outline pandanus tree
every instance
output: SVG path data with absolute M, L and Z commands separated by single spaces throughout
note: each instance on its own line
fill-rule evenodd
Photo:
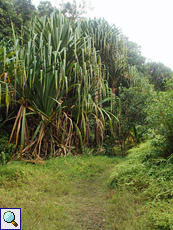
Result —
M 147 87 L 147 83 L 148 83 L 141 73 L 137 71 L 137 67 L 129 65 L 129 61 L 133 50 L 136 55 L 140 56 L 140 52 L 136 53 L 139 48 L 136 44 L 130 43 L 126 37 L 122 34 L 120 30 L 115 27 L 115 25 L 111 25 L 104 19 L 95 19 L 81 22 L 81 26 L 86 33 L 92 37 L 93 45 L 100 53 L 101 61 L 108 70 L 107 73 L 108 86 L 112 88 L 112 91 L 117 97 L 116 103 L 114 104 L 112 113 L 115 115 L 112 120 L 113 128 L 111 131 L 108 127 L 107 130 L 107 134 L 109 134 L 109 138 L 112 134 L 113 139 L 118 139 L 121 146 L 125 145 L 125 141 L 130 132 L 131 125 L 127 121 L 127 116 L 130 104 L 128 100 L 126 100 L 129 104 L 128 107 L 126 104 L 127 111 L 123 111 L 123 102 L 121 88 L 124 87 L 130 88 L 134 87 L 138 84 L 142 90 L 142 92 L 148 91 Z M 131 104 L 134 104 L 133 109 L 137 110 L 137 105 L 134 103 Z M 130 97 L 131 88 L 128 93 L 126 98 Z M 142 97 L 138 91 L 138 99 L 140 98 L 142 101 Z M 139 124 L 142 122 L 138 120 Z M 132 121 L 135 116 L 133 116 Z
M 30 28 L 23 28 L 20 39 L 14 35 L 14 44 L 7 54 L 5 44 L 0 51 L 1 57 L 0 94 L 8 110 L 9 106 L 14 106 L 17 110 L 14 123 L 9 142 L 15 142 L 15 148 L 12 157 L 13 160 L 16 152 L 20 152 L 20 159 L 23 157 L 28 160 L 46 158 L 50 156 L 65 155 L 73 152 L 73 148 L 77 152 L 80 147 L 82 152 L 83 144 L 90 142 L 90 129 L 92 128 L 91 121 L 95 120 L 95 142 L 99 145 L 103 144 L 105 117 L 106 115 L 110 120 L 111 126 L 111 112 L 114 98 L 106 80 L 106 70 L 103 69 L 100 56 L 93 44 L 91 35 L 85 34 L 80 25 L 73 29 L 69 21 L 60 13 L 56 14 L 54 11 L 49 17 L 45 16 L 41 19 L 36 17 L 35 20 L 31 21 Z M 101 106 L 104 102 L 109 103 L 106 109 Z
M 103 18 L 98 19 L 91 20 L 90 18 L 88 21 L 83 21 L 81 22 L 81 26 L 83 30 L 87 34 L 92 37 L 93 45 L 99 52 L 101 59 L 101 61 L 108 71 L 107 74 L 108 74 L 107 78 L 109 87 L 111 87 L 113 91 L 113 93 L 116 93 L 116 88 L 118 88 L 120 82 L 121 82 L 125 75 L 126 67 L 126 46 L 125 42 L 124 37 L 120 29 L 118 29 L 115 25 L 111 25 Z

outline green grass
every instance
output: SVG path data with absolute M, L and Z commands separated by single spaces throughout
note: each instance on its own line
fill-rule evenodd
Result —
M 17 162 L 13 162 L 7 165 L 1 166 L 0 171 L 0 207 L 4 208 L 9 207 L 15 208 L 20 207 L 22 210 L 22 229 L 83 229 L 82 225 L 86 227 L 86 229 L 92 226 L 102 226 L 105 222 L 102 213 L 106 216 L 106 212 L 104 211 L 106 208 L 106 186 L 105 184 L 106 176 L 110 169 L 117 162 L 116 158 L 112 159 L 105 157 L 94 157 L 72 157 L 52 159 L 46 162 L 45 165 L 38 165 L 22 163 L 21 165 Z
M 44 165 L 31 164 L 15 162 L 0 166 L 0 207 L 5 208 L 9 207 L 14 208 L 20 207 L 22 211 L 22 227 L 24 230 L 35 229 L 65 229 L 70 230 L 90 229 L 135 230 L 148 230 L 152 229 L 169 230 L 173 229 L 173 201 L 172 196 L 173 186 L 172 177 L 173 173 L 172 158 L 166 161 L 162 158 L 155 156 L 149 141 L 137 147 L 130 150 L 128 156 L 122 159 L 118 158 L 111 158 L 104 156 L 83 156 L 60 158 L 53 159 L 46 161 Z

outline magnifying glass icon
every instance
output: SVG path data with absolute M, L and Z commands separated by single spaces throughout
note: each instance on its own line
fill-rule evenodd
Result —
M 13 212 L 9 211 L 8 211 L 4 213 L 3 218 L 6 223 L 12 223 L 16 228 L 18 225 L 15 221 L 15 216 Z

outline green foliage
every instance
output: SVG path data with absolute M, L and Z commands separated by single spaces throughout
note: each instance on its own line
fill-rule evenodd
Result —
M 154 85 L 155 89 L 155 90 L 160 91 L 164 91 L 165 89 L 165 84 L 166 80 L 170 79 L 173 75 L 173 71 L 168 67 L 161 63 L 151 62 L 150 62 L 145 65 L 145 70 L 146 68 L 145 74 L 148 76 L 150 83 Z
M 162 92 L 158 92 L 157 94 L 151 103 L 149 103 L 146 110 L 148 115 L 147 119 L 150 126 L 150 127 L 154 127 L 156 133 L 162 136 L 155 144 L 158 148 L 158 150 L 162 156 L 166 157 L 173 153 L 173 148 L 172 140 L 173 136 L 173 115 L 172 117 L 173 111 L 173 95 L 172 90 L 167 90 L 169 91 Z
M 162 157 L 158 156 L 155 151 L 152 147 L 151 141 L 149 141 L 136 148 L 129 150 L 129 155 L 116 166 L 110 178 L 109 183 L 109 187 L 122 190 L 125 189 L 132 191 L 143 200 L 143 207 L 141 212 L 145 212 L 141 215 L 143 220 L 147 219 L 147 224 L 146 222 L 142 229 L 172 229 L 173 225 L 172 218 L 172 208 L 171 204 L 173 200 L 172 195 L 172 191 L 173 167 L 172 163 L 173 154 L 166 160 Z
M 101 61 L 104 65 L 105 66 L 101 67 L 108 70 L 108 72 L 104 74 L 106 75 L 108 82 L 108 86 L 112 88 L 112 92 L 117 95 L 117 93 L 118 87 L 120 83 L 125 77 L 125 73 L 127 68 L 125 60 L 125 46 L 124 37 L 121 31 L 114 24 L 110 25 L 104 18 L 100 18 L 96 19 L 96 17 L 94 20 L 90 19 L 87 22 L 86 20 L 81 22 L 81 28 L 82 26 L 84 32 L 93 38 L 93 44 L 97 51 L 98 50 L 99 50 Z
M 33 6 L 31 0 L 11 0 L 13 1 L 7 0 L 3 0 L 1 1 L 0 2 L 0 42 L 3 38 L 12 39 L 13 35 L 12 26 L 11 24 L 12 22 L 16 29 L 16 32 L 20 33 L 22 26 L 24 26 L 28 25 L 30 20 L 34 17 L 36 13 L 36 9 L 34 5 Z
M 148 95 L 145 93 L 141 92 L 140 88 L 138 87 L 130 87 L 129 89 L 122 87 L 119 94 L 119 100 L 117 100 L 117 102 L 115 106 L 116 113 L 118 117 L 118 121 L 115 122 L 115 129 L 116 137 L 120 144 L 122 148 L 122 150 L 125 150 L 125 142 L 128 137 L 130 137 L 130 130 L 136 125 L 144 125 L 145 121 L 146 114 L 144 110 L 146 103 Z
M 50 1 L 40 1 L 38 7 L 37 5 L 38 13 L 39 18 L 40 17 L 45 16 L 45 15 L 50 16 L 50 14 L 54 11 L 54 7 L 52 5 Z
M 57 153 L 63 155 L 69 152 L 82 150 L 84 144 L 91 142 L 90 133 L 95 139 L 95 145 L 103 147 L 105 123 L 108 118 L 110 127 L 113 121 L 114 127 L 114 131 L 110 131 L 111 135 L 116 136 L 124 152 L 126 139 L 131 136 L 138 143 L 143 133 L 137 130 L 138 125 L 144 125 L 145 112 L 143 110 L 147 102 L 151 89 L 146 79 L 139 71 L 143 72 L 143 68 L 145 60 L 141 55 L 140 48 L 136 43 L 131 42 L 117 29 L 115 25 L 111 26 L 104 19 L 84 20 L 81 22 L 72 23 L 61 14 L 52 13 L 53 9 L 50 1 L 40 2 L 38 9 L 40 16 L 51 13 L 50 18 L 45 16 L 42 19 L 36 18 L 30 22 L 30 27 L 22 27 L 21 38 L 17 37 L 13 29 L 14 41 L 14 45 L 9 51 L 6 46 L 2 46 L 0 56 L 1 64 L 1 78 L 6 79 L 1 81 L 2 101 L 6 105 L 8 110 L 13 101 L 21 105 L 19 110 L 14 129 L 10 138 L 10 142 L 14 136 L 14 130 L 21 130 L 21 132 L 16 138 L 21 139 L 21 157 L 24 146 L 31 145 L 31 142 L 38 140 L 37 144 L 30 150 L 30 154 L 34 151 L 39 151 L 39 155 L 42 149 L 38 143 L 42 142 L 44 146 L 44 153 L 50 152 L 50 157 L 54 153 L 58 151 L 59 145 L 62 141 L 61 151 Z M 22 23 L 26 25 L 29 19 L 34 16 L 34 9 L 30 0 L 25 1 L 13 0 L 16 13 L 21 17 Z M 76 6 L 77 7 L 75 0 L 72 4 L 68 3 L 64 5 L 70 15 L 73 10 L 77 15 Z M 36 124 L 33 131 L 26 134 L 27 120 L 29 120 L 31 127 L 33 123 L 33 116 Z M 105 142 L 106 152 L 112 155 L 109 144 Z M 114 93 L 119 97 L 113 110 Z M 46 144 L 49 137 L 52 143 L 45 149 Z M 85 1 L 80 7 L 81 10 L 85 8 Z M 22 18 L 25 13 L 26 21 Z M 15 140 L 18 146 L 20 141 Z M 53 139 L 58 134 L 57 140 Z M 68 129 L 71 133 L 69 138 Z M 69 144 L 64 140 L 69 140 Z M 123 87 L 119 87 L 120 83 Z M 66 130 L 64 133 L 60 131 Z
M 139 72 L 144 73 L 145 66 L 145 62 L 146 58 L 141 55 L 141 46 L 140 46 L 134 42 L 128 40 L 128 38 L 125 38 L 127 49 L 126 62 L 131 66 L 135 66 Z
M 8 109 L 14 102 L 18 104 L 17 110 L 17 114 L 10 138 L 10 142 L 14 140 L 16 144 L 16 150 L 20 144 L 20 160 L 26 150 L 26 155 L 37 156 L 37 158 L 44 155 L 48 157 L 70 153 L 75 148 L 76 152 L 83 149 L 83 144 L 90 142 L 90 130 L 94 131 L 96 145 L 102 145 L 103 141 L 105 120 L 106 116 L 111 124 L 111 110 L 114 99 L 112 95 L 112 90 L 108 88 L 106 77 L 106 69 L 103 69 L 99 54 L 91 42 L 91 37 L 85 34 L 80 25 L 74 29 L 69 21 L 60 13 L 53 12 L 49 17 L 45 16 L 40 19 L 36 17 L 34 21 L 31 21 L 31 30 L 24 27 L 21 39 L 14 35 L 14 46 L 7 52 L 6 47 L 2 47 L 1 61 L 2 65 L 0 72 L 2 79 L 0 83 L 2 90 L 1 89 L 2 100 Z M 107 108 L 101 106 L 106 102 Z M 14 135 L 15 131 L 18 134 Z
M 135 126 L 137 125 L 134 125 L 131 130 L 130 135 L 132 138 L 134 142 L 139 143 L 143 140 L 144 140 L 144 134 L 145 134 L 147 130 L 144 126 L 139 125 Z
M 6 40 L 12 39 L 12 35 L 13 35 L 11 26 L 11 22 L 13 22 L 16 26 L 17 28 L 21 23 L 21 19 L 19 15 L 17 15 L 17 13 L 14 8 L 13 4 L 14 3 L 7 0 L 4 0 L 0 1 L 0 42 L 3 38 L 5 39 L 6 37 Z M 19 28 L 21 28 L 20 26 Z
M 114 139 L 112 135 L 106 135 L 105 138 L 103 148 L 104 146 L 104 152 L 103 156 L 104 155 L 111 157 L 115 157 L 116 155 L 116 151 L 114 149 L 115 143 Z
M 21 24 L 27 26 L 27 24 L 31 19 L 32 18 L 34 17 L 36 13 L 36 9 L 34 5 L 33 5 L 31 0 L 13 0 L 14 11 L 17 13 L 18 17 L 22 18 L 21 19 Z

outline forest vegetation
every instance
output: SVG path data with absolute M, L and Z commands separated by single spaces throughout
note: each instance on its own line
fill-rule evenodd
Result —
M 14 193 L 13 186 L 14 181 L 25 190 L 27 185 L 37 180 L 32 176 L 37 172 L 42 182 L 43 178 L 42 171 L 49 177 L 55 179 L 52 173 L 59 169 L 63 180 L 58 182 L 65 188 L 59 191 L 59 197 L 70 194 L 68 186 L 70 179 L 74 182 L 82 180 L 81 185 L 86 186 L 85 176 L 91 180 L 95 178 L 99 183 L 93 182 L 93 186 L 99 186 L 102 177 L 109 192 L 107 201 L 109 204 L 107 222 L 100 225 L 106 229 L 129 229 L 129 223 L 133 229 L 173 229 L 172 206 L 173 199 L 172 195 L 173 133 L 173 71 L 162 63 L 148 62 L 141 54 L 141 47 L 128 39 L 116 25 L 111 25 L 103 18 L 88 19 L 84 17 L 88 4 L 85 0 L 78 6 L 75 0 L 73 3 L 63 2 L 57 8 L 52 6 L 51 1 L 41 1 L 36 9 L 30 0 L 1 0 L 0 5 L 0 192 L 1 190 L 0 201 L 4 207 L 7 205 L 8 201 L 1 202 L 2 197 L 8 186 L 10 192 Z M 63 217 L 60 229 L 70 229 L 78 226 L 69 218 L 67 223 L 63 223 Z M 117 212 L 122 213 L 113 220 L 110 216 L 116 216 Z M 123 212 L 127 212 L 127 216 L 123 218 Z M 16 171 L 15 175 L 11 177 L 12 171 Z M 123 197 L 121 205 L 118 201 Z M 39 192 L 33 189 L 33 194 Z M 39 189 L 43 189 L 39 183 Z M 85 191 L 89 197 L 87 188 Z M 25 204 L 19 202 L 19 206 Z M 27 219 L 23 225 L 27 225 Z M 65 171 L 63 167 L 68 167 Z M 130 203 L 131 198 L 134 203 Z M 52 229 L 56 226 L 52 225 Z

